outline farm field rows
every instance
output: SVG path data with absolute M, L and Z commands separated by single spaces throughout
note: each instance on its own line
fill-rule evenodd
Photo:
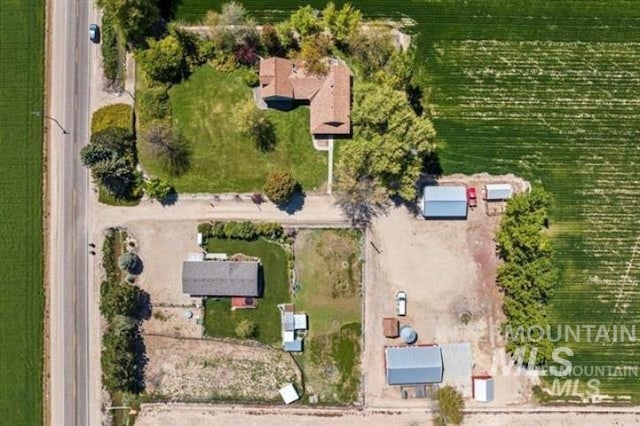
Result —
M 636 215 L 640 204 L 637 187 L 640 178 L 639 120 L 640 107 L 640 3 L 627 0 L 594 1 L 516 0 L 507 2 L 495 0 L 468 2 L 453 0 L 411 2 L 351 1 L 369 17 L 411 18 L 416 24 L 408 30 L 416 35 L 418 65 L 433 109 L 440 160 L 445 174 L 460 172 L 516 173 L 535 182 L 541 182 L 554 196 L 553 232 L 560 283 L 552 302 L 552 323 L 568 325 L 631 325 L 639 321 L 640 225 Z M 575 353 L 571 361 L 578 366 L 640 367 L 639 342 L 582 342 L 566 343 Z M 601 393 L 640 400 L 640 385 L 636 376 L 599 376 Z M 324 1 L 269 2 L 250 0 L 243 3 L 261 20 L 280 19 L 286 11 L 308 3 L 322 8 Z M 186 0 L 178 7 L 178 18 L 198 20 L 208 8 L 218 7 L 222 1 Z
M 30 113 L 43 109 L 43 92 L 44 6 L 41 0 L 3 0 L 0 10 L 0 143 L 2 147 L 0 158 L 0 186 L 2 193 L 0 204 L 0 264 L 3 268 L 0 301 L 0 423 L 11 425 L 33 425 L 42 423 L 43 307 L 41 174 L 42 170 L 42 120 Z

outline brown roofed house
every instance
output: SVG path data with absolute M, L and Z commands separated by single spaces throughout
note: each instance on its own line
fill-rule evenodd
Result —
M 351 103 L 351 73 L 348 67 L 341 63 L 331 64 L 326 76 L 319 76 L 306 74 L 303 61 L 292 61 L 286 58 L 272 57 L 260 61 L 260 84 L 259 93 L 261 98 L 271 107 L 285 106 L 289 107 L 295 103 L 310 104 L 310 132 L 314 135 L 349 135 L 351 131 L 350 111 Z

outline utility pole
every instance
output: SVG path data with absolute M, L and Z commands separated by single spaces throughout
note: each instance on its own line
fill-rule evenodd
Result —
M 45 118 L 51 120 L 62 130 L 63 134 L 69 134 L 71 133 L 66 130 L 65 130 L 63 126 L 60 124 L 58 120 L 52 117 L 47 115 L 40 111 L 34 111 L 30 113 L 36 116 Z

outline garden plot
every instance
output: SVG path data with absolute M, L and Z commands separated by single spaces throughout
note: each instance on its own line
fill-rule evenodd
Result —
M 493 173 L 510 171 L 542 183 L 555 197 L 552 228 L 557 264 L 561 273 L 560 282 L 552 302 L 552 323 L 562 325 L 631 326 L 640 320 L 639 301 L 640 258 L 638 254 L 640 223 L 637 219 L 640 202 L 637 187 L 640 177 L 638 138 L 640 130 L 640 44 L 531 41 L 445 41 L 436 43 L 433 67 L 436 82 L 433 97 L 445 171 L 470 172 L 483 170 Z M 638 342 L 582 341 L 559 341 L 555 346 L 568 346 L 574 351 L 573 364 L 585 368 L 601 365 L 639 367 Z M 640 386 L 636 376 L 606 375 L 598 377 L 601 394 L 640 399 Z M 575 374 L 570 378 L 583 379 L 581 386 L 590 378 Z

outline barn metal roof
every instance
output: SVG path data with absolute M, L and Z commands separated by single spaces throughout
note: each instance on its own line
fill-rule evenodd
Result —
M 465 218 L 467 214 L 467 203 L 466 188 L 463 186 L 425 186 L 423 190 L 422 211 L 425 218 Z
M 442 355 L 439 347 L 435 346 L 413 346 L 409 347 L 387 347 L 385 351 L 387 374 L 387 383 L 390 385 L 406 385 L 417 384 L 438 383 L 442 382 L 443 368 Z

